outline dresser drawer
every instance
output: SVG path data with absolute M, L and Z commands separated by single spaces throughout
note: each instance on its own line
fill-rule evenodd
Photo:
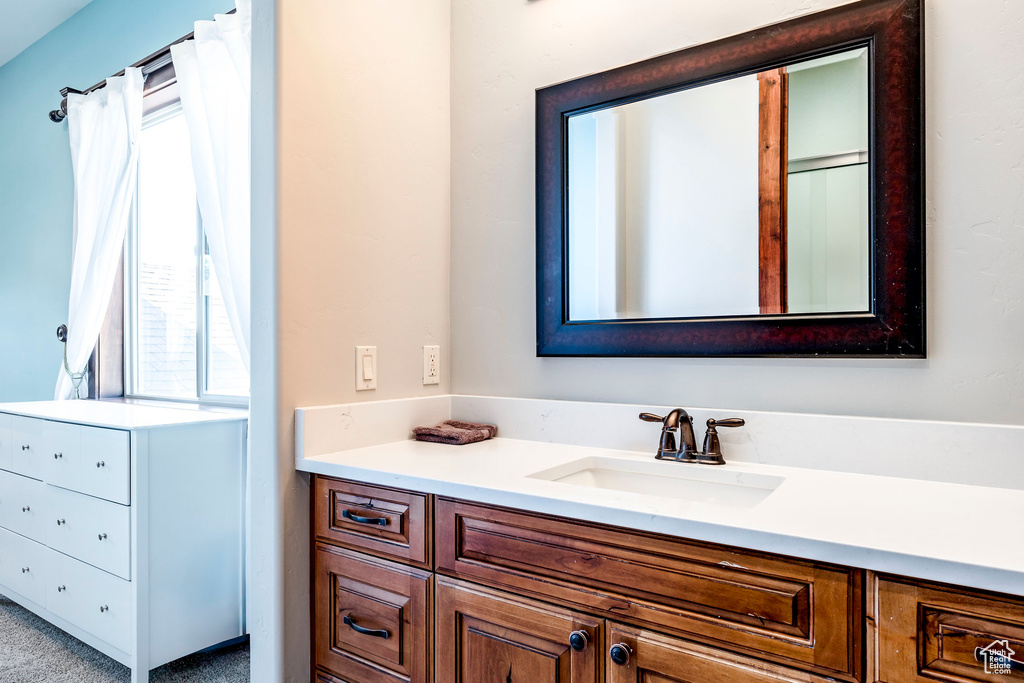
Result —
M 0 528 L 0 583 L 24 597 L 41 605 L 44 604 L 45 583 L 48 574 L 49 564 L 47 555 L 50 551 L 44 546 L 20 535 Z
M 429 529 L 431 516 L 429 496 L 422 494 L 317 476 L 315 481 L 314 514 L 315 533 L 318 540 L 364 551 L 372 554 L 395 559 L 430 569 L 431 554 Z
M 428 648 L 432 645 L 431 610 L 432 574 L 421 570 L 319 543 L 315 546 L 315 653 L 317 666 L 350 683 L 368 683 L 396 678 L 414 683 L 427 683 L 430 677 Z
M 48 610 L 126 653 L 131 653 L 131 586 L 129 582 L 57 552 L 49 551 L 51 564 L 47 573 L 45 606 Z
M 895 578 L 878 579 L 875 594 L 877 641 L 874 655 L 877 659 L 878 680 L 903 683 L 941 680 L 990 682 L 994 680 L 1024 681 L 1024 600 L 966 591 L 958 588 L 908 582 Z
M 42 480 L 47 469 L 47 459 L 48 455 L 47 430 L 48 421 L 18 416 L 11 416 L 11 447 L 10 470 L 19 474 L 37 479 Z
M 118 504 L 51 486 L 47 486 L 48 512 L 51 518 L 46 527 L 46 542 L 48 546 L 89 564 L 126 579 L 130 579 L 130 508 Z
M 47 482 L 64 488 L 126 505 L 130 503 L 130 457 L 129 432 L 124 431 L 58 423 L 49 423 L 51 427 L 46 442 L 50 456 L 45 477 Z
M 0 413 L 0 470 L 11 470 L 11 455 L 12 451 L 11 446 L 12 439 L 11 422 L 12 415 Z
M 46 525 L 49 520 L 46 486 L 40 481 L 5 471 L 0 471 L 0 526 L 37 541 L 44 542 L 46 534 Z
M 436 539 L 437 571 L 506 589 L 513 593 L 550 599 L 575 607 L 614 613 L 622 621 L 658 630 L 669 631 L 713 645 L 733 648 L 784 663 L 798 665 L 850 679 L 860 676 L 862 575 L 861 571 L 621 529 L 453 501 L 438 498 Z

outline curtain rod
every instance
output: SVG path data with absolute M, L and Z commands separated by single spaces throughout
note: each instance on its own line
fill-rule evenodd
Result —
M 195 36 L 193 31 L 178 39 L 131 65 L 131 68 L 141 68 L 144 76 L 165 66 L 171 62 L 171 47 L 191 39 Z M 84 90 L 77 90 L 66 86 L 60 90 L 62 98 L 59 108 L 49 112 L 49 119 L 55 123 L 59 123 L 67 117 L 67 98 L 69 94 L 80 94 L 84 95 L 105 87 L 107 78 Z M 126 70 L 123 69 L 110 78 L 123 76 Z M 232 9 L 224 14 L 234 14 L 236 10 Z

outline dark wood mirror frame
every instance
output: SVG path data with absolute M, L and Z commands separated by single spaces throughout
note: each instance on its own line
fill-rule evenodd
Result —
M 920 0 L 864 0 L 538 90 L 536 97 L 537 180 L 537 356 L 663 356 L 814 357 L 822 356 L 924 358 L 926 350 L 924 216 L 923 12 Z M 869 47 L 871 292 L 869 313 L 784 314 L 726 318 L 568 321 L 567 186 L 568 116 L 597 110 L 857 47 Z

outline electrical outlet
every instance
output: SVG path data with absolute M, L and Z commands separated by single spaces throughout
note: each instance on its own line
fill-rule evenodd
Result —
M 373 346 L 357 346 L 355 357 L 356 364 L 355 371 L 355 387 L 357 391 L 370 390 L 375 390 L 377 387 L 377 347 Z
M 440 383 L 440 346 L 432 345 L 423 346 L 423 385 L 436 385 Z

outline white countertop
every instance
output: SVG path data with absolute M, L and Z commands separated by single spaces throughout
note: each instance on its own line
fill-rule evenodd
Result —
M 201 408 L 187 404 L 169 404 L 139 403 L 119 401 L 70 400 L 11 403 L 0 403 L 0 413 L 10 414 L 92 426 L 126 430 L 209 422 L 244 420 L 248 418 L 248 412 L 242 409 L 220 408 Z
M 302 471 L 682 537 L 1024 596 L 1024 546 L 1016 530 L 1024 516 L 1024 491 L 751 463 L 729 463 L 719 470 L 782 477 L 786 479 L 771 495 L 752 507 L 736 507 L 581 486 L 532 478 L 528 476 L 584 457 L 611 457 L 653 462 L 653 454 L 553 443 L 500 438 L 460 447 L 407 440 L 297 459 L 297 468 Z M 657 463 L 670 468 L 710 468 L 693 464 Z

